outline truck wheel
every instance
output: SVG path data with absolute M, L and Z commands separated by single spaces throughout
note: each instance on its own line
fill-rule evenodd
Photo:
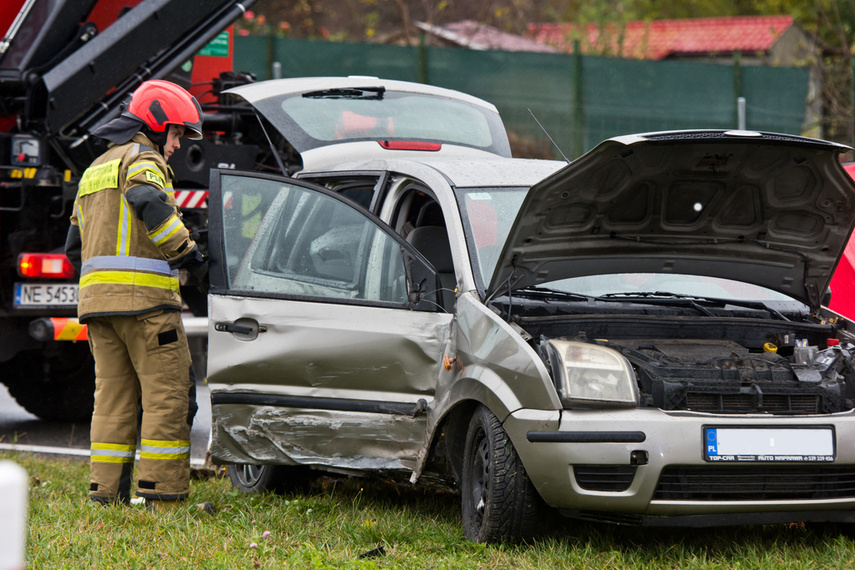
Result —
M 463 525 L 465 538 L 478 542 L 518 541 L 534 533 L 540 499 L 528 477 L 520 459 L 500 422 L 490 410 L 480 405 L 472 416 L 466 437 L 464 451 L 461 488 Z
M 48 356 L 42 351 L 30 350 L 21 352 L 3 364 L 2 381 L 18 403 L 29 412 L 46 421 L 91 422 L 93 408 L 95 385 L 94 363 L 87 343 L 75 344 L 68 343 L 55 354 Z
M 232 464 L 227 466 L 227 470 L 231 484 L 236 488 L 246 493 L 257 493 L 267 491 L 272 491 L 276 493 L 282 493 L 302 487 L 309 483 L 312 477 L 312 472 L 306 468 L 295 466 L 244 464 L 238 465 Z

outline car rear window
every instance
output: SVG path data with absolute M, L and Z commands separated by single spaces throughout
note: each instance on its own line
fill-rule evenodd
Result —
M 465 102 L 431 95 L 385 91 L 381 95 L 356 97 L 331 95 L 304 96 L 300 94 L 269 98 L 255 103 L 259 110 L 301 151 L 331 144 L 359 141 L 378 141 L 391 140 L 426 141 L 469 146 L 503 155 L 508 154 L 507 136 L 498 114 Z

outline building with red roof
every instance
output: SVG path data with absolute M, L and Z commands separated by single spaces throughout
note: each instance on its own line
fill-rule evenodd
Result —
M 742 54 L 743 61 L 777 65 L 797 65 L 809 54 L 809 39 L 795 23 L 792 16 L 750 16 L 638 21 L 627 22 L 623 27 L 616 24 L 590 24 L 582 28 L 572 23 L 529 23 L 527 37 L 539 43 L 552 46 L 566 53 L 572 53 L 574 42 L 578 40 L 582 52 L 588 54 L 652 60 L 661 60 L 671 58 L 715 60 L 725 58 L 732 59 L 734 53 Z

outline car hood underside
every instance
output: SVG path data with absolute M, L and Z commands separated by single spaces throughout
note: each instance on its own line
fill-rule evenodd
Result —
M 674 273 L 720 277 L 759 285 L 786 294 L 815 308 L 819 305 L 855 222 L 855 185 L 840 164 L 839 155 L 849 147 L 795 136 L 723 131 L 683 131 L 622 137 L 609 140 L 531 188 L 511 230 L 490 285 L 488 295 L 572 277 L 613 273 Z

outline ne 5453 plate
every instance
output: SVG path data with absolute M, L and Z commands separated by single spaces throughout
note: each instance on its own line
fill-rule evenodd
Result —
M 53 284 L 41 283 L 15 283 L 14 306 L 20 308 L 35 308 L 55 306 L 75 306 L 78 301 L 78 285 L 66 283 Z
M 704 432 L 704 458 L 709 461 L 750 462 L 832 462 L 835 457 L 835 440 L 832 427 L 805 428 L 755 428 L 705 427 Z

